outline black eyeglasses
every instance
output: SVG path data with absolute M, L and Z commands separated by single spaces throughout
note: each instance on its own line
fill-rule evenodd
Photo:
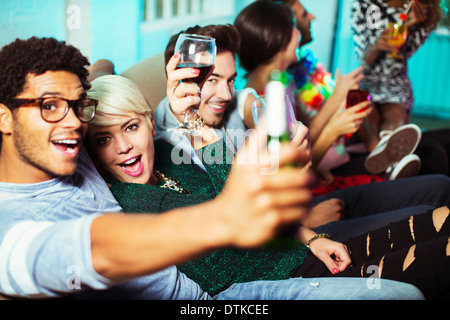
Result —
M 73 109 L 76 115 L 81 122 L 86 123 L 90 121 L 94 118 L 98 101 L 96 100 L 84 98 L 76 100 L 72 100 L 56 97 L 47 97 L 49 98 L 31 99 L 13 99 L 13 106 L 17 107 L 36 104 L 40 107 L 42 120 L 52 123 L 60 122 L 67 114 L 70 107 Z

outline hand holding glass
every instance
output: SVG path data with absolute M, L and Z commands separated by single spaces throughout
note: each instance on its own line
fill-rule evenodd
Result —
M 388 34 L 393 38 L 389 40 L 386 43 L 397 46 L 399 48 L 405 43 L 407 36 L 407 28 L 405 24 L 401 23 L 394 22 L 390 22 L 388 25 Z M 396 52 L 392 52 L 387 55 L 387 57 L 388 57 L 396 59 L 401 59 L 404 57 Z
M 216 54 L 216 45 L 215 38 L 192 34 L 181 34 L 178 38 L 175 48 L 175 52 L 180 54 L 180 61 L 177 68 L 194 68 L 200 71 L 199 75 L 197 77 L 184 79 L 183 81 L 197 84 L 201 88 L 211 73 L 214 65 Z M 182 134 L 197 135 L 202 123 L 198 115 L 194 110 L 195 106 L 186 109 L 183 121 L 179 127 L 168 130 L 171 131 L 175 131 Z
M 352 90 L 349 90 L 347 97 L 346 104 L 346 108 L 349 108 L 354 106 L 362 102 L 366 101 L 370 101 L 370 93 L 365 90 L 356 89 Z M 344 135 L 345 138 L 350 139 L 353 135 L 353 133 L 349 133 Z M 368 108 L 365 108 L 360 111 L 358 111 L 358 113 L 363 111 L 367 109 Z

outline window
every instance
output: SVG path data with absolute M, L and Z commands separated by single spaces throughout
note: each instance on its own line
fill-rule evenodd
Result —
M 144 22 L 153 22 L 160 21 L 164 19 L 171 19 L 191 17 L 199 16 L 204 13 L 204 0 L 144 0 Z
M 237 0 L 221 0 L 217 1 L 205 0 L 144 0 L 143 16 L 142 23 L 142 32 L 145 33 L 159 31 L 173 33 L 191 26 L 200 25 L 228 23 L 232 23 L 233 17 L 236 11 L 235 6 Z

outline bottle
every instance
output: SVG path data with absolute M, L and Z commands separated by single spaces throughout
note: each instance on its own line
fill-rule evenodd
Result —
M 290 134 L 287 123 L 287 113 L 285 97 L 287 84 L 287 75 L 285 72 L 275 71 L 271 75 L 268 83 L 266 86 L 265 97 L 266 101 L 265 122 L 265 126 L 268 136 L 268 148 L 270 152 L 277 152 L 280 147 L 281 143 L 290 141 Z
M 265 91 L 266 109 L 264 113 L 265 125 L 267 132 L 267 147 L 270 152 L 278 153 L 281 144 L 290 141 L 290 132 L 288 127 L 286 99 L 286 90 L 288 82 L 288 77 L 285 72 L 273 71 L 271 75 Z M 300 224 L 288 225 L 280 231 L 276 237 L 270 240 L 264 245 L 264 249 L 277 250 L 282 250 L 293 249 L 302 245 L 296 238 Z M 286 166 L 294 166 L 297 164 L 291 163 Z

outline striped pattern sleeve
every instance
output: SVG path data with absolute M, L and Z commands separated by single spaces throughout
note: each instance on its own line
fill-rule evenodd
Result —
M 13 226 L 4 237 L 0 247 L 0 285 L 4 294 L 10 296 L 17 296 L 20 291 L 31 297 L 40 297 L 41 293 L 34 282 L 31 274 L 28 270 L 26 260 L 29 246 L 38 235 L 54 224 L 50 222 L 23 221 Z
M 80 219 L 57 222 L 41 222 L 29 220 L 20 221 L 16 223 L 6 231 L 0 245 L 0 292 L 4 295 L 11 297 L 39 298 L 50 297 L 56 297 L 88 287 L 99 289 L 104 289 L 113 284 L 95 272 L 92 266 L 90 247 L 90 227 L 92 220 L 99 215 L 91 215 Z M 73 275 L 69 270 L 78 270 L 76 285 L 72 285 Z

